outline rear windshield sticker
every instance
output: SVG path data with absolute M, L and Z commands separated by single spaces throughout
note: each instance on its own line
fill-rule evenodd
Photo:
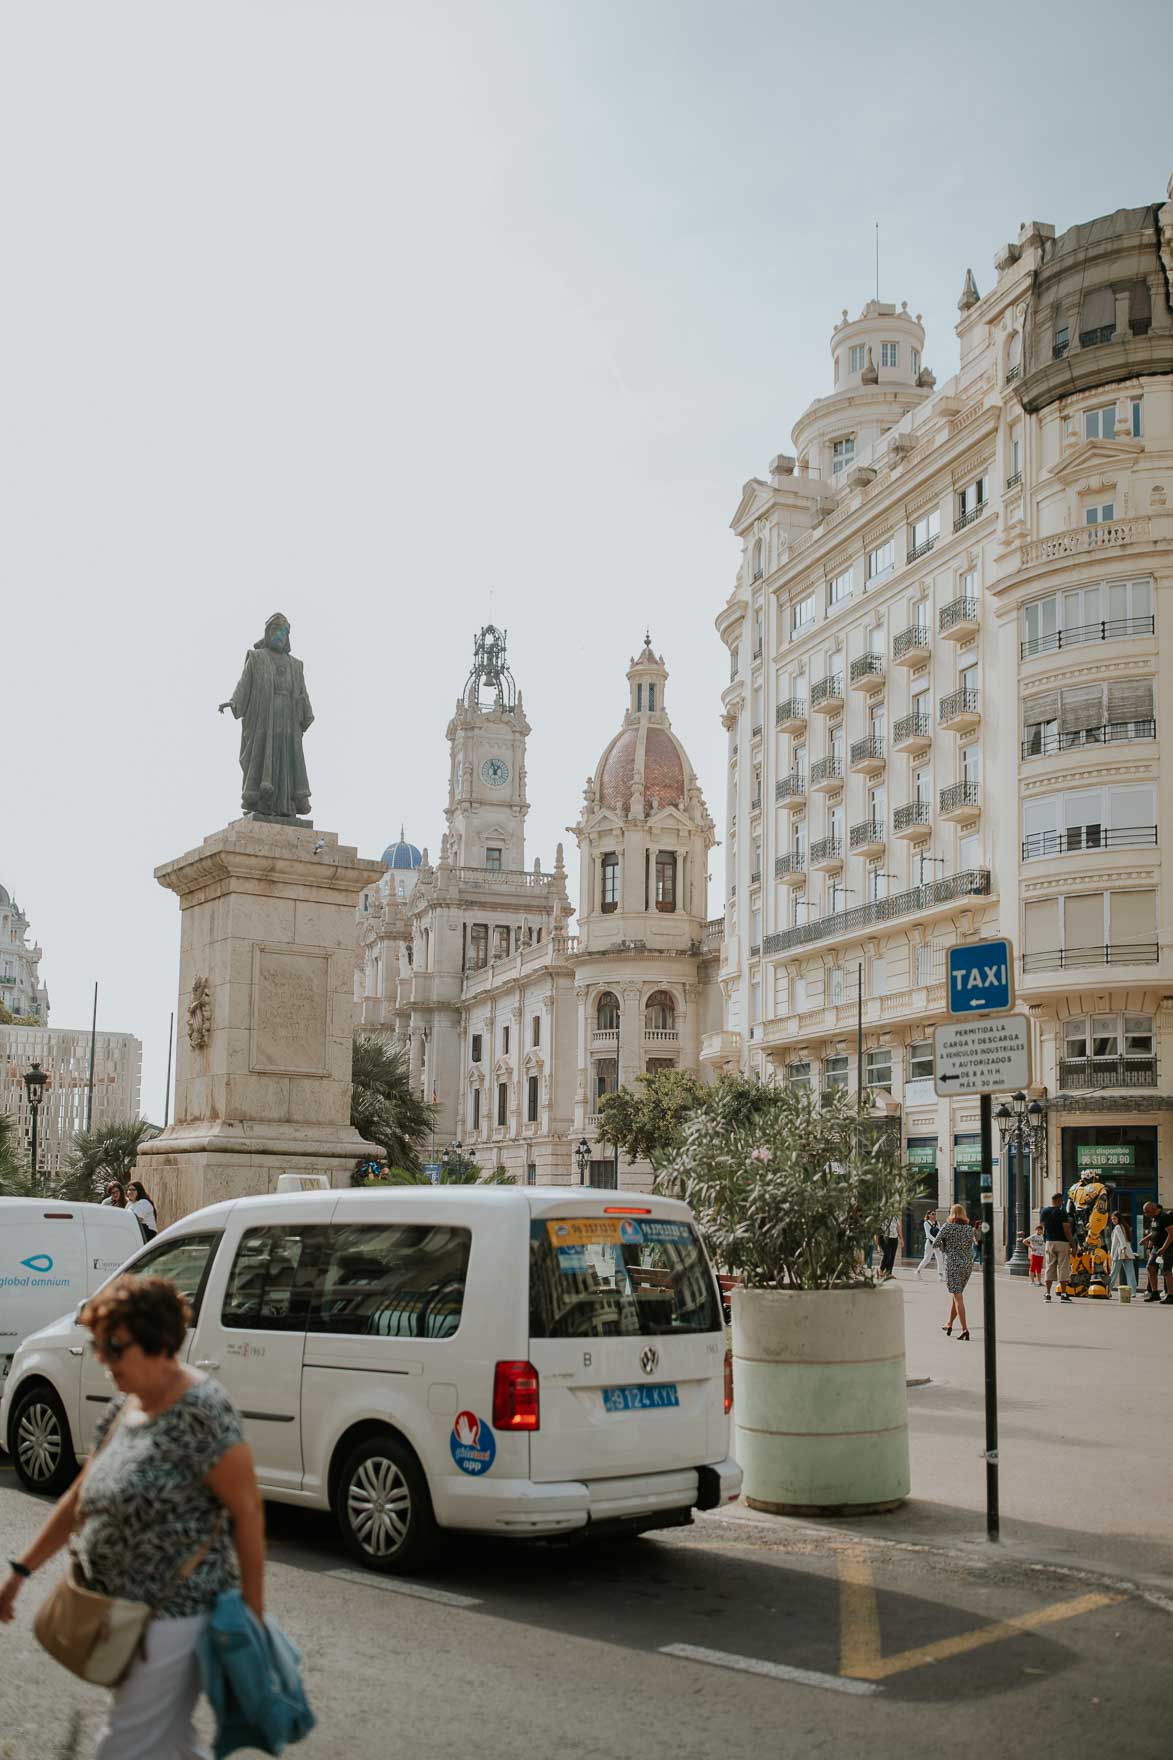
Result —
M 690 1224 L 681 1221 L 651 1219 L 643 1222 L 640 1226 L 644 1242 L 690 1242 L 692 1238 L 692 1229 Z
M 561 1218 L 547 1222 L 549 1239 L 556 1247 L 602 1244 L 638 1243 L 643 1240 L 640 1225 L 628 1218 L 596 1217 L 592 1218 Z
M 490 1426 L 470 1411 L 464 1410 L 457 1415 L 450 1438 L 450 1448 L 454 1462 L 461 1471 L 471 1475 L 480 1475 L 489 1471 L 495 1459 L 496 1445 L 494 1434 Z
M 560 1271 L 566 1275 L 582 1275 L 587 1273 L 589 1264 L 585 1250 L 578 1246 L 562 1246 L 556 1249 Z

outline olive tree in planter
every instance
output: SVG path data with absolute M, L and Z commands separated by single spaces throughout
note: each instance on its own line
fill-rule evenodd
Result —
M 865 1264 L 866 1248 L 892 1217 L 903 1214 L 917 1181 L 872 1119 L 842 1092 L 813 1097 L 803 1089 L 775 1090 L 771 1106 L 748 1118 L 698 1112 L 686 1123 L 681 1143 L 659 1173 L 658 1189 L 689 1202 L 714 1262 L 743 1281 L 733 1294 L 734 1420 L 746 1499 L 753 1507 L 786 1513 L 860 1513 L 897 1505 L 910 1491 L 902 1292 L 894 1282 L 878 1286 Z

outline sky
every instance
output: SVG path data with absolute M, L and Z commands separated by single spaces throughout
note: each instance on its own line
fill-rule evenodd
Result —
M 728 660 L 713 627 L 739 561 L 729 522 L 745 479 L 764 473 L 809 399 L 830 390 L 828 336 L 844 305 L 854 314 L 874 292 L 873 227 L 881 225 L 880 295 L 924 314 L 927 362 L 941 382 L 956 369 L 956 302 L 967 266 L 986 290 L 995 252 L 1028 218 L 1065 226 L 1163 197 L 1173 162 L 1167 125 L 1168 7 L 1117 0 L 1110 23 L 1080 0 L 1062 14 L 1031 4 L 799 7 L 753 0 L 367 0 L 60 0 L 0 9 L 0 704 L 4 765 L 0 878 L 29 914 L 56 1027 L 86 1025 L 97 980 L 100 1027 L 143 1038 L 143 1112 L 162 1119 L 168 1021 L 177 994 L 179 911 L 152 872 L 239 815 L 238 727 L 218 713 L 270 611 L 286 612 L 318 719 L 304 741 L 316 825 L 373 857 L 400 831 L 437 856 L 448 780 L 445 728 L 483 622 L 504 626 L 529 721 L 527 859 L 549 866 L 561 838 L 577 895 L 573 837 L 583 784 L 626 709 L 625 669 L 647 626 L 671 670 L 666 703 L 719 824 L 724 816 L 724 739 L 718 719 Z

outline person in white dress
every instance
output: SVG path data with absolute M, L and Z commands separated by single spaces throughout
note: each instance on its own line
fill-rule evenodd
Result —
M 1134 1295 L 1137 1291 L 1137 1282 L 1135 1264 L 1136 1255 L 1132 1245 L 1130 1231 L 1123 1223 L 1118 1213 L 1113 1213 L 1111 1219 L 1113 1225 L 1110 1240 L 1110 1267 L 1109 1290 L 1116 1288 L 1122 1279 L 1127 1281 Z
M 937 1274 L 939 1279 L 944 1279 L 944 1271 L 943 1258 L 936 1245 L 939 1228 L 936 1209 L 932 1209 L 926 1214 L 923 1224 L 925 1243 L 922 1260 L 916 1269 L 916 1276 L 919 1280 L 921 1272 L 935 1257 L 937 1265 Z

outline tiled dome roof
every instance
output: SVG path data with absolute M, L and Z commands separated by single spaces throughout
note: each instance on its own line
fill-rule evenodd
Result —
M 628 813 L 638 774 L 641 778 L 645 807 L 650 810 L 653 797 L 658 806 L 686 804 L 689 768 L 682 749 L 670 731 L 658 726 L 628 726 L 613 741 L 604 756 L 598 772 L 598 799 L 600 804 L 624 816 Z
M 402 828 L 399 840 L 388 845 L 381 858 L 385 868 L 396 870 L 417 870 L 422 864 L 422 852 L 414 845 L 404 840 Z

